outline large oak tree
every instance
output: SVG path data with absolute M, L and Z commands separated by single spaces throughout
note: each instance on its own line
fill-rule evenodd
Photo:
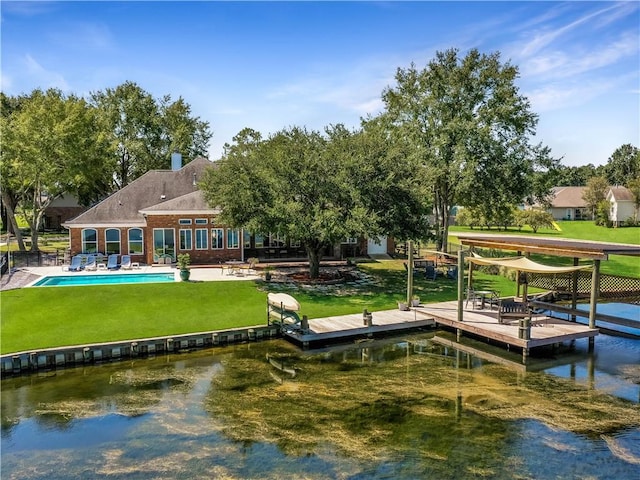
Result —
M 522 202 L 526 196 L 537 194 L 536 188 L 546 182 L 533 183 L 533 172 L 543 172 L 553 167 L 557 161 L 550 158 L 546 147 L 530 145 L 529 139 L 535 132 L 538 117 L 531 111 L 529 101 L 520 92 L 515 82 L 518 76 L 518 68 L 508 63 L 501 63 L 499 53 L 483 54 L 474 49 L 462 58 L 455 48 L 437 54 L 422 71 L 414 65 L 396 70 L 396 84 L 383 92 L 382 97 L 386 109 L 382 114 L 392 126 L 395 135 L 410 139 L 413 145 L 413 152 L 424 171 L 424 176 L 432 191 L 437 222 L 437 241 L 440 248 L 444 247 L 448 234 L 450 209 L 457 204 L 485 209 L 487 217 L 498 215 L 503 206 Z
M 427 210 L 416 179 L 409 174 L 408 159 L 393 142 L 385 142 L 382 137 L 364 132 L 352 132 L 339 125 L 329 127 L 322 133 L 297 127 L 282 130 L 264 140 L 253 130 L 245 129 L 234 138 L 234 145 L 227 145 L 224 156 L 206 174 L 200 185 L 209 204 L 221 208 L 221 220 L 229 225 L 259 233 L 274 233 L 301 242 L 307 250 L 311 278 L 317 278 L 323 249 L 349 237 L 372 236 L 394 234 L 409 238 L 421 229 Z
M 173 102 L 168 95 L 157 99 L 133 82 L 128 81 L 119 86 L 92 93 L 92 103 L 98 110 L 102 129 L 109 144 L 109 157 L 116 190 L 121 188 L 151 169 L 169 168 L 171 155 L 174 151 L 179 152 L 188 159 L 207 155 L 208 144 L 211 136 L 208 123 L 192 115 L 190 106 L 181 98 Z
M 79 196 L 109 174 L 104 168 L 104 156 L 95 111 L 84 100 L 73 95 L 67 96 L 55 88 L 45 91 L 35 90 L 28 96 L 20 98 L 12 112 L 2 118 L 2 138 L 3 146 L 0 158 L 3 192 L 11 192 L 13 199 L 3 197 L 6 206 L 10 205 L 18 212 L 22 214 L 27 221 L 31 230 L 32 250 L 38 250 L 38 232 L 45 210 L 54 199 L 65 193 L 73 193 Z M 25 249 L 18 238 L 20 248 Z

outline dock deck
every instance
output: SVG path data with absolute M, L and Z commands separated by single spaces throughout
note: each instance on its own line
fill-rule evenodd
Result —
M 421 305 L 408 311 L 392 310 L 372 312 L 372 325 L 368 326 L 362 314 L 355 314 L 314 319 L 309 319 L 309 329 L 303 332 L 299 330 L 285 331 L 285 337 L 306 348 L 312 345 L 326 344 L 358 338 L 367 338 L 440 325 L 456 329 L 459 333 L 466 332 L 482 338 L 490 339 L 508 346 L 520 347 L 523 352 L 523 362 L 527 359 L 530 348 L 556 344 L 577 339 L 595 337 L 599 331 L 580 324 L 542 315 L 533 315 L 529 339 L 521 338 L 520 326 L 517 320 L 502 324 L 498 322 L 497 311 L 489 309 L 465 309 L 463 313 L 463 322 L 458 322 L 457 301 Z
M 372 325 L 368 327 L 362 313 L 314 319 L 309 319 L 309 329 L 305 332 L 294 330 L 284 332 L 285 337 L 306 348 L 313 344 L 318 345 L 338 342 L 356 338 L 368 338 L 435 326 L 435 321 L 419 308 L 408 311 L 401 311 L 397 309 L 384 311 L 372 312 Z
M 585 325 L 542 315 L 533 315 L 530 339 L 520 338 L 519 324 L 517 320 L 502 324 L 498 322 L 498 312 L 489 308 L 472 310 L 468 308 L 464 310 L 462 323 L 458 321 L 457 312 L 457 301 L 426 304 L 421 310 L 427 315 L 433 318 L 437 323 L 479 336 L 491 339 L 507 345 L 515 346 L 526 349 L 555 344 L 582 338 L 595 337 L 598 333 L 598 329 L 592 329 Z

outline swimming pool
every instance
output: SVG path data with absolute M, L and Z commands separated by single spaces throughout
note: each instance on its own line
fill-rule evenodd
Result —
M 122 284 L 152 283 L 163 282 L 175 282 L 175 277 L 174 273 L 146 273 L 122 274 L 112 273 L 114 274 L 80 275 L 50 276 L 43 277 L 31 286 L 78 286 L 99 285 Z

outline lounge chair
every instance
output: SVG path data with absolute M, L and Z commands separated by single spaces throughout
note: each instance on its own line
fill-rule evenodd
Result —
M 128 270 L 132 268 L 132 264 L 130 255 L 123 255 L 121 259 L 121 261 L 120 265 L 122 269 L 126 269 Z
M 95 271 L 97 268 L 97 260 L 95 255 L 89 255 L 87 258 L 86 264 L 84 266 L 85 270 L 90 270 Z
M 435 280 L 437 279 L 437 271 L 435 267 L 431 265 L 427 265 L 425 268 L 425 277 L 426 279 Z
M 120 268 L 120 266 L 118 263 L 118 259 L 119 255 L 117 254 L 112 254 L 108 256 L 107 270 L 116 270 Z
M 77 255 L 73 257 L 72 258 L 71 262 L 68 268 L 68 271 L 81 271 L 83 268 L 83 256 L 81 255 Z

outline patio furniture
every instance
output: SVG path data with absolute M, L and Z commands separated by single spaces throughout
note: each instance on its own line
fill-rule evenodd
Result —
M 120 265 L 122 269 L 127 269 L 127 270 L 131 269 L 133 265 L 132 264 L 130 255 L 123 255 L 121 261 Z
M 97 263 L 96 256 L 94 255 L 89 255 L 83 269 L 93 271 L 97 270 Z
M 516 319 L 518 320 L 527 318 L 527 319 L 531 320 L 531 311 L 527 303 L 511 301 L 500 301 L 498 313 L 498 322 L 501 324 L 505 323 L 505 320 L 512 320 Z
M 432 280 L 436 280 L 437 276 L 437 271 L 435 267 L 436 266 L 428 265 L 425 268 L 425 278 L 428 279 Z
M 70 271 L 81 271 L 83 268 L 82 264 L 83 260 L 83 256 L 81 255 L 77 255 L 72 258 L 72 259 L 70 264 L 67 270 Z
M 116 270 L 120 268 L 120 266 L 118 263 L 118 259 L 119 255 L 117 254 L 110 254 L 108 258 L 107 266 L 107 270 Z

